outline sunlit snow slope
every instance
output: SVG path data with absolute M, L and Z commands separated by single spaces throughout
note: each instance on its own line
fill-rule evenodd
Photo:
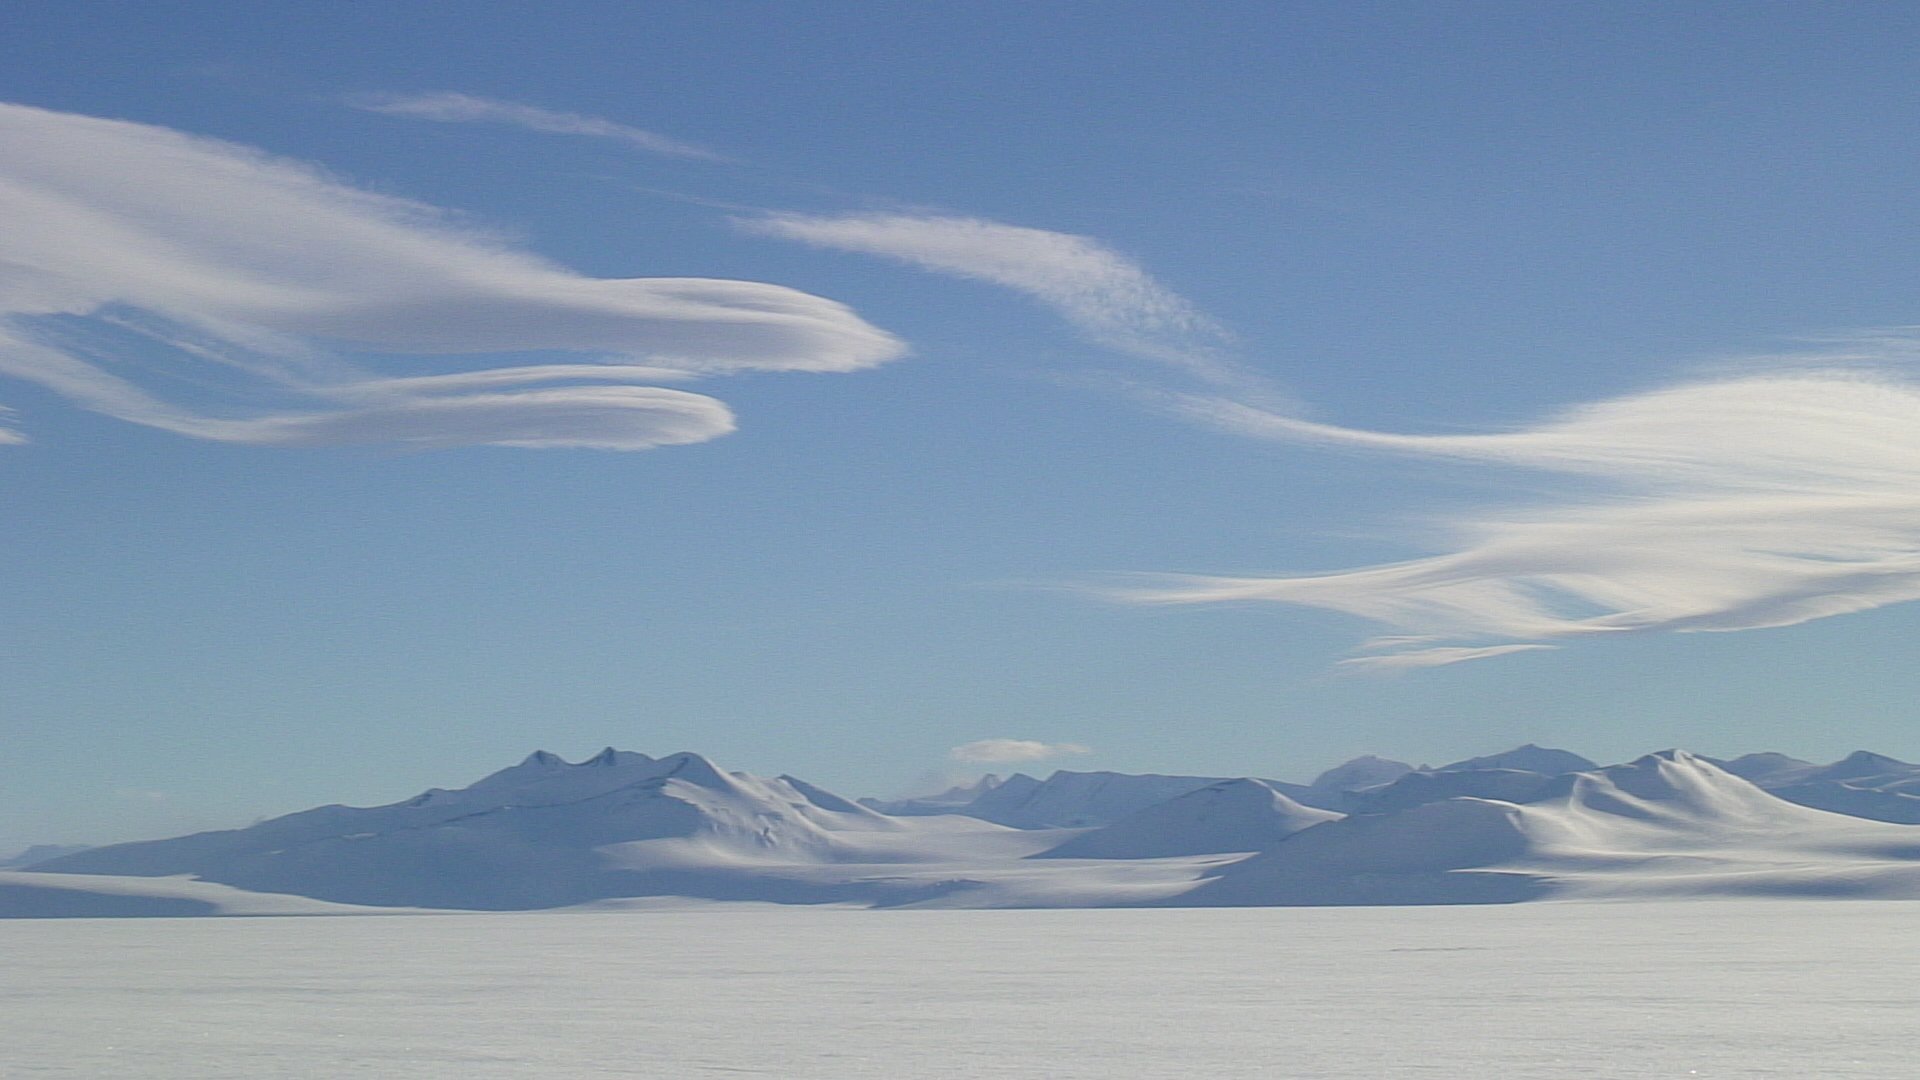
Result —
M 1560 776 L 1539 799 L 1523 804 L 1476 797 L 1447 798 L 1384 814 L 1356 815 L 1302 832 L 1272 850 L 1219 870 L 1211 881 L 1183 897 L 1184 902 L 1215 904 L 1413 904 L 1514 901 L 1553 895 L 1764 895 L 1920 897 L 1920 829 L 1833 814 L 1788 803 L 1694 755 L 1670 750 L 1618 766 Z

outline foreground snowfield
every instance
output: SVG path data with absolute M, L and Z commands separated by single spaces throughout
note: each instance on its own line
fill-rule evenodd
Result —
M 261 919 L 23 920 L 0 923 L 0 1076 L 163 1080 L 350 1076 L 436 1078 L 771 1076 L 789 1078 L 1159 1077 L 1362 1078 L 1888 1078 L 1912 1075 L 1920 996 L 1907 963 L 1919 908 L 1879 902 L 1694 901 L 1472 907 L 880 912 L 740 905 L 705 910 Z

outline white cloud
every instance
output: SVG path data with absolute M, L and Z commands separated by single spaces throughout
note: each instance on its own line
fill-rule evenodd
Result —
M 1276 401 L 1283 397 L 1203 343 L 1221 338 L 1205 318 L 1126 259 L 1091 239 L 965 218 L 886 213 L 825 217 L 779 214 L 743 223 L 759 231 L 821 246 L 893 257 L 925 268 L 1003 285 L 1043 300 L 1087 336 L 1116 349 L 1166 362 L 1215 385 L 1200 393 L 1136 384 L 1136 395 L 1200 422 L 1245 435 L 1341 450 L 1400 454 L 1557 475 L 1558 494 L 1537 505 L 1490 508 L 1463 515 L 1441 530 L 1439 555 L 1336 573 L 1262 576 L 1158 575 L 1108 595 L 1139 603 L 1279 602 L 1345 612 L 1392 628 L 1343 664 L 1376 671 L 1428 667 L 1551 648 L 1559 641 L 1604 634 L 1741 630 L 1781 626 L 1920 598 L 1920 386 L 1890 374 L 1920 350 L 1898 334 L 1860 338 L 1823 356 L 1791 358 L 1798 373 L 1721 378 L 1586 405 L 1524 430 L 1480 435 L 1403 435 L 1306 420 Z
M 417 94 L 361 94 L 348 99 L 354 107 L 381 114 L 429 121 L 459 123 L 496 123 L 549 134 L 573 135 L 613 140 L 659 155 L 715 161 L 726 160 L 713 151 L 631 126 L 599 118 L 451 92 L 436 92 Z
M 747 371 L 852 371 L 900 356 L 901 343 L 834 302 L 774 284 L 693 278 L 592 279 L 450 224 L 432 208 L 353 190 L 305 167 L 236 146 L 148 126 L 0 104 L 0 374 L 39 383 L 97 412 L 199 438 L 270 445 L 403 444 L 637 449 L 709 439 L 733 429 L 729 410 L 710 396 L 638 383 Z M 531 351 L 577 353 L 570 361 L 446 371 L 442 357 Z M 181 386 L 211 386 L 229 401 L 192 405 L 163 399 L 151 388 L 164 375 L 181 376 Z M 408 357 L 410 372 L 368 371 L 368 354 Z
M 865 213 L 833 216 L 779 213 L 735 220 L 744 229 L 816 246 L 888 257 L 933 271 L 996 284 L 1027 294 L 1056 310 L 1088 338 L 1105 347 L 1171 366 L 1215 384 L 1248 384 L 1252 376 L 1218 351 L 1225 333 L 1184 299 L 1162 285 L 1131 260 L 1091 238 L 967 217 L 892 213 Z
M 1442 646 L 1410 649 L 1374 656 L 1356 656 L 1339 661 L 1340 666 L 1375 671 L 1387 671 L 1431 667 L 1522 652 L 1552 649 L 1557 647 L 1543 644 L 1510 644 L 1484 647 Z
M 1280 602 L 1346 612 L 1405 633 L 1371 643 L 1381 653 L 1349 662 L 1370 667 L 1428 666 L 1503 654 L 1585 636 L 1662 631 L 1727 631 L 1773 628 L 1920 598 L 1920 387 L 1883 375 L 1827 370 L 1700 382 L 1586 406 L 1529 429 L 1490 435 L 1404 436 L 1310 424 L 1224 401 L 1194 403 L 1199 412 L 1253 435 L 1416 454 L 1565 475 L 1558 501 L 1465 514 L 1447 529 L 1450 552 L 1409 561 L 1321 575 L 1211 577 L 1172 575 L 1119 596 L 1147 603 Z
M 1029 762 L 1070 755 L 1084 755 L 1092 752 L 1090 747 L 1073 743 L 1051 744 L 1037 741 L 1000 738 L 977 740 L 952 748 L 948 756 L 956 762 L 973 763 L 1010 763 Z

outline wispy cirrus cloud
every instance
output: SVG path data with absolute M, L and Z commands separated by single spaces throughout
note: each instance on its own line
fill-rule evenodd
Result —
M 0 104 L 0 374 L 34 382 L 99 413 L 197 438 L 283 447 L 375 443 L 636 449 L 710 439 L 733 429 L 730 410 L 711 396 L 647 384 L 746 371 L 850 372 L 901 356 L 903 345 L 837 303 L 775 284 L 695 278 L 592 279 L 453 224 L 432 208 L 348 188 L 308 167 L 170 129 Z M 568 363 L 500 363 L 504 357 L 533 352 L 574 354 Z M 449 371 L 447 357 L 491 357 L 492 366 Z M 20 441 L 18 429 L 0 427 L 0 441 Z
M 823 215 L 774 213 L 735 219 L 740 228 L 820 247 L 887 257 L 931 271 L 992 283 L 1026 294 L 1058 312 L 1083 335 L 1106 348 L 1170 366 L 1212 384 L 1247 385 L 1252 374 L 1222 349 L 1229 337 L 1222 328 L 1127 257 L 1092 238 L 962 216 L 897 213 Z
M 1382 668 L 1428 666 L 1540 648 L 1581 637 L 1666 631 L 1731 631 L 1779 627 L 1920 598 L 1920 386 L 1888 375 L 1852 369 L 1858 354 L 1807 370 L 1692 383 L 1585 406 L 1528 429 L 1489 435 L 1395 435 L 1310 424 L 1224 400 L 1192 402 L 1198 413 L 1251 435 L 1379 450 L 1562 475 L 1563 495 L 1539 505 L 1480 509 L 1445 526 L 1446 554 L 1331 574 L 1216 577 L 1170 575 L 1119 596 L 1145 603 L 1282 602 L 1345 612 L 1400 630 L 1346 664 Z
M 1047 743 L 1039 741 L 1004 738 L 994 738 L 974 741 L 952 748 L 948 757 L 955 762 L 975 764 L 1005 764 L 1036 761 L 1072 755 L 1084 755 L 1093 752 L 1089 746 L 1073 743 Z
M 412 94 L 368 93 L 349 96 L 348 104 L 366 111 L 410 119 L 450 123 L 485 123 L 505 125 L 547 134 L 579 136 L 610 140 L 658 155 L 719 162 L 729 160 L 712 150 L 629 125 L 596 117 L 453 92 L 444 91 Z
M 1472 435 L 1397 434 L 1311 420 L 1285 407 L 1235 360 L 1202 343 L 1224 341 L 1205 317 L 1120 254 L 1087 238 L 966 218 L 888 214 L 821 216 L 778 214 L 745 222 L 756 231 L 822 246 L 889 257 L 931 270 L 999 284 L 1047 302 L 1085 336 L 1130 354 L 1164 360 L 1215 385 L 1199 393 L 1167 383 L 1134 387 L 1136 393 L 1191 420 L 1243 435 L 1329 449 L 1451 461 L 1461 468 L 1525 470 L 1550 492 L 1532 505 L 1482 507 L 1411 537 L 1443 553 L 1337 573 L 1263 576 L 1143 575 L 1134 585 L 1102 591 L 1113 599 L 1146 604 L 1283 603 L 1344 612 L 1389 628 L 1343 664 L 1379 670 L 1429 667 L 1547 649 L 1584 637 L 1623 633 L 1733 631 L 1783 626 L 1920 598 L 1920 385 L 1894 374 L 1920 353 L 1914 339 L 1896 333 L 1865 337 L 1823 354 L 1753 364 L 1767 373 L 1702 380 L 1582 406 L 1520 430 Z

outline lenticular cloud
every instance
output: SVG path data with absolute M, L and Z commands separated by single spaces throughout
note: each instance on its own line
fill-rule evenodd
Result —
M 0 104 L 0 374 L 31 381 L 100 413 L 194 437 L 264 445 L 409 444 L 637 449 L 709 439 L 732 430 L 731 413 L 714 397 L 644 384 L 744 371 L 849 371 L 900 356 L 902 345 L 837 303 L 781 286 L 732 280 L 588 277 L 454 226 L 430 208 L 355 190 L 299 164 L 157 127 Z M 566 363 L 497 364 L 504 353 L 574 353 Z M 159 396 L 163 378 L 217 400 L 188 403 Z M 448 371 L 445 356 L 492 356 L 495 366 Z M 372 370 L 373 355 L 410 364 L 406 372 Z M 20 434 L 0 428 L 0 441 L 19 441 Z
M 1091 748 L 1082 744 L 1072 743 L 1051 744 L 1039 741 L 1004 738 L 989 738 L 966 743 L 949 750 L 949 757 L 956 762 L 1001 764 L 1038 761 L 1069 755 L 1091 754 Z
M 1150 604 L 1270 601 L 1317 607 L 1364 617 L 1396 629 L 1347 664 L 1387 668 L 1437 665 L 1551 646 L 1552 642 L 1588 636 L 1648 631 L 1730 631 L 1783 626 L 1920 598 L 1920 387 L 1842 370 L 1724 380 L 1677 387 L 1588 406 L 1531 429 L 1481 436 L 1404 436 L 1319 425 L 1218 400 L 1188 399 L 1193 412 L 1251 434 L 1558 472 L 1586 480 L 1556 504 L 1485 512 L 1454 523 L 1447 554 L 1331 574 L 1260 577 L 1167 576 L 1122 596 Z

